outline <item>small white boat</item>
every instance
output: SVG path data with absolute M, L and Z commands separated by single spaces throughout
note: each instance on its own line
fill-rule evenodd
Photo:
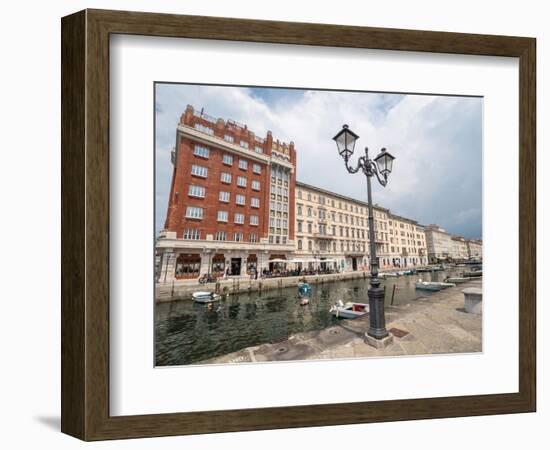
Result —
M 388 278 L 399 277 L 399 273 L 395 272 L 386 272 L 384 273 L 380 273 L 378 276 L 378 277 L 383 279 Z
M 450 283 L 456 283 L 454 284 L 463 283 L 471 280 L 469 278 L 461 277 L 450 277 L 445 279 L 445 282 Z
M 214 293 L 215 292 L 207 291 L 197 291 L 192 294 L 192 297 L 195 302 L 200 303 L 209 303 L 217 301 L 221 298 L 221 296 Z
M 427 282 L 420 280 L 415 284 L 416 289 L 435 291 L 439 291 L 443 289 L 451 287 L 455 287 L 456 285 L 452 283 L 440 282 Z
M 352 319 L 363 316 L 369 312 L 369 304 L 351 302 L 347 302 L 344 304 L 340 299 L 337 304 L 331 306 L 330 311 L 335 317 L 339 318 Z

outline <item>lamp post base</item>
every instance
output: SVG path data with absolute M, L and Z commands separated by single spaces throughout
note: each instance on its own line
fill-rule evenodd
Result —
M 393 335 L 390 333 L 386 336 L 382 338 L 376 338 L 371 336 L 366 333 L 365 334 L 365 342 L 369 345 L 375 348 L 380 349 L 385 348 L 392 344 L 393 342 Z

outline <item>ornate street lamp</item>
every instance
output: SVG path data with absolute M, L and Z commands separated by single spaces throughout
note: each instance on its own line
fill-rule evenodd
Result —
M 373 208 L 371 189 L 371 178 L 375 175 L 381 185 L 386 186 L 389 174 L 391 173 L 394 158 L 384 147 L 373 160 L 368 157 L 368 148 L 365 148 L 365 155 L 360 157 L 356 168 L 349 166 L 349 158 L 353 155 L 356 141 L 359 137 L 349 129 L 347 124 L 342 129 L 333 139 L 337 145 L 338 151 L 344 160 L 347 171 L 352 174 L 362 171 L 365 175 L 367 180 L 369 236 L 370 250 L 370 270 L 371 274 L 370 287 L 368 291 L 369 303 L 369 314 L 370 324 L 367 335 L 379 340 L 389 336 L 385 326 L 384 297 L 384 291 L 380 286 L 380 281 L 378 277 L 378 260 L 376 256 L 376 247 Z

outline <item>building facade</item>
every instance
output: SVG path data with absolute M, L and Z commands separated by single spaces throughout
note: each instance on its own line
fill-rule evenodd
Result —
M 483 255 L 482 250 L 482 241 L 480 240 L 468 240 L 467 243 L 468 254 L 468 258 L 473 259 L 482 259 Z
M 188 105 L 176 128 L 176 144 L 172 154 L 173 172 L 165 226 L 158 239 L 156 247 L 159 259 L 157 280 L 163 282 L 179 279 L 197 278 L 200 274 L 227 275 L 242 275 L 261 271 L 269 266 L 271 259 L 287 259 L 294 250 L 296 153 L 293 142 L 283 143 L 273 139 L 270 131 L 263 137 L 258 136 L 244 125 L 231 120 L 216 119 Z
M 295 253 L 297 260 L 316 260 L 329 267 L 336 267 L 342 271 L 368 270 L 370 263 L 369 229 L 368 222 L 368 206 L 365 202 L 300 182 L 296 182 L 296 249 Z M 415 221 L 392 214 L 389 210 L 375 205 L 374 212 L 376 252 L 381 269 L 415 266 L 427 264 L 427 253 L 424 229 Z
M 390 260 L 392 267 L 406 268 L 428 264 L 427 246 L 425 229 L 414 220 L 396 215 L 390 212 L 388 216 L 389 240 L 389 246 Z
M 424 227 L 425 231 L 428 255 L 428 259 L 430 263 L 436 263 L 449 260 L 451 257 L 451 235 L 438 225 L 432 224 Z
M 468 249 L 468 241 L 464 237 L 460 236 L 451 236 L 451 252 L 450 256 L 452 260 L 457 261 L 464 261 L 469 258 Z
M 362 270 L 368 268 L 368 230 L 366 206 L 356 200 L 322 189 L 304 183 L 298 182 L 296 186 L 296 213 L 295 217 L 296 241 L 295 255 L 297 260 L 303 260 L 312 267 L 308 260 L 321 260 L 321 265 L 345 271 L 350 270 Z

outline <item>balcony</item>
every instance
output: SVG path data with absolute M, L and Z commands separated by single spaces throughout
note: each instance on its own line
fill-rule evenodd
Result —
M 314 232 L 313 235 L 314 238 L 319 239 L 331 240 L 335 238 L 335 236 L 331 234 L 326 233 Z

